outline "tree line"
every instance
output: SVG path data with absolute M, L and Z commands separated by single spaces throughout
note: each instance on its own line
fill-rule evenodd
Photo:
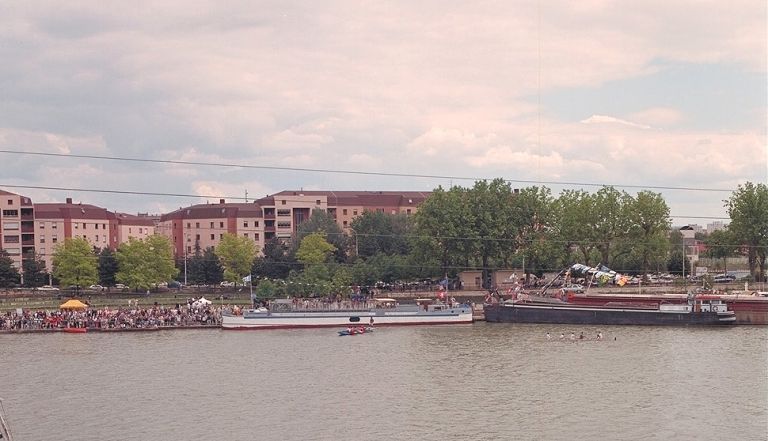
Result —
M 403 281 L 452 279 L 463 269 L 482 270 L 484 286 L 489 287 L 491 273 L 496 269 L 521 268 L 527 276 L 558 270 L 578 261 L 591 266 L 602 264 L 630 275 L 661 271 L 691 274 L 680 233 L 671 229 L 670 210 L 661 194 L 643 190 L 634 195 L 606 186 L 592 193 L 581 190 L 565 190 L 555 197 L 547 187 L 530 187 L 517 190 L 502 179 L 475 182 L 471 187 L 436 188 L 413 216 L 367 211 L 352 221 L 348 231 L 343 231 L 329 213 L 316 209 L 308 220 L 299 225 L 292 240 L 269 239 L 260 254 L 250 239 L 226 233 L 217 247 L 203 250 L 197 243 L 191 256 L 174 260 L 172 246 L 167 237 L 155 236 L 122 244 L 116 251 L 92 249 L 85 239 L 68 239 L 54 250 L 53 274 L 63 286 L 86 286 L 97 282 L 107 287 L 119 282 L 136 289 L 148 289 L 157 283 L 171 280 L 184 271 L 189 284 L 216 285 L 223 281 L 243 284 L 243 278 L 257 278 L 256 294 L 267 297 L 282 294 L 300 295 L 337 293 L 353 286 L 367 287 Z M 765 280 L 766 251 L 768 247 L 768 187 L 764 184 L 747 183 L 739 186 L 724 203 L 731 220 L 729 227 L 704 237 L 708 257 L 719 258 L 746 255 L 753 280 Z M 40 256 L 24 259 L 25 286 L 39 286 L 47 282 L 48 276 Z M 0 255 L 0 286 L 11 286 L 18 278 L 8 256 Z

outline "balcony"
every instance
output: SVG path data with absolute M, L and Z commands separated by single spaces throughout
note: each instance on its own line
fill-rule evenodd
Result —
M 34 239 L 23 239 L 21 242 L 22 246 L 34 246 Z
M 34 223 L 32 222 L 22 222 L 21 227 L 21 232 L 24 233 L 34 233 Z

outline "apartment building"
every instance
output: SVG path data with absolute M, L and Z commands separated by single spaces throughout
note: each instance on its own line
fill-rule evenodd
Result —
M 165 236 L 172 240 L 176 256 L 192 255 L 198 246 L 202 251 L 209 247 L 216 247 L 225 233 L 229 233 L 248 238 L 254 241 L 258 250 L 264 247 L 264 231 L 263 212 L 260 206 L 254 203 L 228 203 L 222 198 L 218 204 L 198 204 L 184 208 L 162 215 L 157 223 L 156 232 Z
M 108 248 L 115 249 L 119 243 L 118 238 L 118 220 L 115 214 L 101 207 L 88 204 L 73 203 L 71 198 L 66 198 L 66 203 L 47 203 L 35 204 L 35 247 L 38 254 L 42 256 L 46 263 L 46 267 L 50 270 L 53 251 L 56 245 L 68 238 L 80 237 L 85 239 L 96 248 Z
M 9 254 L 17 268 L 21 269 L 22 257 L 35 250 L 34 207 L 30 198 L 0 189 L 0 249 L 4 250 Z
M 118 245 L 127 242 L 131 239 L 135 239 L 142 240 L 155 234 L 155 225 L 159 220 L 159 216 L 152 216 L 145 214 L 135 215 L 117 212 L 115 214 L 118 223 L 117 236 L 117 241 Z
M 336 221 L 343 231 L 349 231 L 352 220 L 361 215 L 366 211 L 376 211 L 389 214 L 401 214 L 410 215 L 415 213 L 419 205 L 429 196 L 430 192 L 404 192 L 382 191 L 367 192 L 345 191 L 283 191 L 256 201 L 264 210 L 265 233 L 267 240 L 274 236 L 281 237 L 290 237 L 296 230 L 297 225 L 309 217 L 313 209 L 321 209 L 327 211 Z
M 217 204 L 200 204 L 187 207 L 162 215 L 157 225 L 157 234 L 163 234 L 173 240 L 176 256 L 192 255 L 197 247 L 203 250 L 209 247 L 215 248 L 225 233 L 251 238 L 260 251 L 266 242 L 275 237 L 287 239 L 293 236 L 299 224 L 308 219 L 314 210 L 327 211 L 344 231 L 349 231 L 352 220 L 366 211 L 376 211 L 392 214 L 413 214 L 430 193 L 423 192 L 285 191 L 257 200 L 252 203 L 227 203 L 223 199 Z

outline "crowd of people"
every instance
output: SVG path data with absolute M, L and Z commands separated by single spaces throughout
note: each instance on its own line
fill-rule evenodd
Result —
M 215 327 L 220 325 L 222 308 L 188 299 L 187 304 L 178 304 L 174 307 L 169 307 L 154 305 L 140 308 L 135 302 L 126 307 L 110 308 L 90 308 L 82 310 L 17 310 L 0 313 L 0 331 L 13 331 L 58 330 L 66 328 L 86 328 L 90 330 L 125 330 L 183 328 L 208 326 Z

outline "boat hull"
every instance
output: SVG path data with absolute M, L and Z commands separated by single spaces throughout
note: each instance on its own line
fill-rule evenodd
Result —
M 699 325 L 730 325 L 735 323 L 733 315 L 727 317 L 715 312 L 699 312 L 693 313 L 685 312 L 663 311 L 647 309 L 629 309 L 607 308 L 521 304 L 494 304 L 485 306 L 485 318 L 487 322 L 524 323 L 600 325 L 669 325 L 676 326 Z
M 382 310 L 340 312 L 290 312 L 235 315 L 222 315 L 222 329 L 272 329 L 309 328 L 369 325 L 372 317 L 376 326 L 436 325 L 473 323 L 472 309 L 468 307 L 462 307 L 444 310 L 438 313 L 429 312 Z
M 651 304 L 657 307 L 662 303 L 681 304 L 686 303 L 686 295 L 682 294 L 650 295 L 610 294 L 581 294 L 568 297 L 569 303 L 588 306 L 606 306 L 610 303 L 624 303 Z M 768 298 L 742 295 L 720 295 L 719 297 L 735 312 L 736 324 L 763 325 L 768 325 Z

